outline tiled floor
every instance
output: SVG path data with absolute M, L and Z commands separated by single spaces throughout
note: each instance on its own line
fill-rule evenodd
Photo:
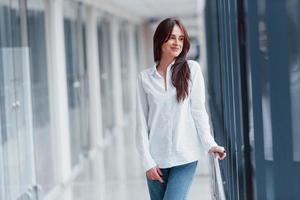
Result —
M 114 179 L 108 180 L 109 179 L 103 180 L 101 177 L 101 171 L 94 167 L 90 162 L 84 169 L 80 175 L 76 179 L 56 200 L 149 200 L 148 193 L 146 183 L 143 178 L 134 178 L 128 179 L 123 181 Z M 188 200 L 211 200 L 210 177 L 209 175 L 196 175 L 190 190 L 189 196 Z
M 103 184 L 90 182 L 77 182 L 73 183 L 71 187 L 67 190 L 66 190 L 64 194 L 60 196 L 57 200 L 149 200 L 147 189 L 144 180 L 130 180 L 123 184 L 119 183 L 113 182 L 105 184 L 103 189 Z M 209 177 L 205 176 L 197 176 L 194 181 L 189 194 L 189 200 L 211 200 L 210 190 L 209 185 Z
M 144 178 L 144 173 L 141 169 L 134 145 L 130 142 L 133 141 L 132 135 L 127 134 L 125 138 L 120 137 L 114 141 L 103 151 L 99 152 L 92 157 L 82 168 L 83 169 L 76 179 L 74 180 L 56 200 L 149 200 L 145 177 Z M 209 162 L 204 159 L 198 163 L 198 169 L 191 187 L 188 200 L 211 200 L 211 188 L 208 163 Z

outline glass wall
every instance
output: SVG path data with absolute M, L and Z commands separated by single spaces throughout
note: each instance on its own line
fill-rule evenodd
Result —
M 249 188 L 247 184 L 247 157 L 244 150 L 248 148 L 247 142 L 244 137 L 245 129 L 247 125 L 244 109 L 244 88 L 242 76 L 242 71 L 244 66 L 240 61 L 239 37 L 238 32 L 239 25 L 237 20 L 239 12 L 239 4 L 234 0 L 226 0 L 222 1 L 212 0 L 206 0 L 206 12 L 205 16 L 206 26 L 206 40 L 207 46 L 202 49 L 207 49 L 208 98 L 209 98 L 208 104 L 210 108 L 212 126 L 215 138 L 218 143 L 226 148 L 228 155 L 225 160 L 220 162 L 221 171 L 223 179 L 223 183 L 226 195 L 226 199 L 246 199 Z M 213 188 L 218 198 L 218 191 L 216 186 Z
M 266 99 L 264 93 L 268 92 L 270 97 L 268 108 L 269 117 L 264 114 L 265 108 L 264 100 L 262 103 L 262 112 L 263 120 L 264 132 L 269 132 L 264 134 L 264 160 L 255 159 L 265 164 L 254 167 L 265 177 L 260 186 L 256 184 L 257 198 L 274 199 L 286 198 L 289 199 L 296 199 L 300 197 L 300 193 L 296 185 L 299 185 L 300 172 L 299 155 L 300 150 L 298 143 L 300 140 L 300 132 L 297 130 L 300 119 L 298 102 L 300 97 L 299 76 L 299 18 L 300 14 L 298 1 L 290 0 L 282 1 L 274 3 L 267 0 L 257 2 L 257 13 L 258 19 L 257 23 L 258 35 L 258 40 L 261 64 L 259 71 L 263 72 L 266 67 L 268 73 L 262 73 L 262 80 L 269 80 L 261 83 L 262 99 Z M 286 182 L 290 182 L 290 186 L 285 185 Z M 254 128 L 254 137 L 257 135 Z M 266 125 L 271 128 L 266 129 Z M 285 191 L 290 190 L 290 192 Z
M 38 187 L 37 186 L 39 198 L 41 198 L 54 187 L 55 183 L 57 182 L 55 174 L 55 161 L 53 149 L 54 144 L 50 131 L 49 95 L 48 86 L 47 60 L 46 56 L 47 52 L 46 44 L 45 21 L 45 14 L 44 10 L 45 8 L 44 1 L 40 0 L 27 0 L 27 15 L 28 37 L 28 44 L 30 48 L 31 76 L 32 111 L 33 115 L 33 128 L 35 147 L 36 175 Z
M 108 133 L 113 130 L 112 129 L 114 124 L 113 119 L 114 108 L 112 98 L 113 100 L 112 81 L 112 76 L 111 59 L 112 59 L 110 54 L 111 50 L 110 40 L 109 23 L 107 19 L 102 19 L 102 20 L 98 22 L 98 44 L 99 54 L 100 76 L 101 97 L 102 109 L 102 113 L 104 113 L 102 116 L 104 135 L 103 133 L 104 138 L 106 137 Z
M 291 112 L 292 138 L 291 136 L 292 144 L 292 149 L 293 171 L 294 175 L 295 185 L 300 185 L 300 145 L 299 147 L 300 141 L 300 103 L 299 105 L 300 99 L 300 2 L 296 0 L 289 0 L 286 3 L 287 11 L 287 15 L 288 47 L 288 51 L 289 55 L 288 59 L 289 71 L 289 88 L 290 96 Z M 296 186 L 295 190 L 297 191 L 295 197 L 300 198 L 300 193 Z
M 25 198 L 36 199 L 36 194 L 33 186 L 36 185 L 35 172 L 34 150 L 33 139 L 33 126 L 31 94 L 30 67 L 30 50 L 28 47 L 26 7 L 25 1 L 19 1 L 15 0 L 5 1 L 1 0 L 0 3 L 0 56 L 0 91 L 1 139 L 0 148 L 1 155 L 0 157 L 1 161 L 0 165 L 1 175 L 0 180 L 1 186 L 0 193 L 1 199 L 21 199 Z
M 300 197 L 300 193 L 296 185 L 299 185 L 300 170 L 299 157 L 300 148 L 298 144 L 300 137 L 298 127 L 300 119 L 298 103 L 300 99 L 299 75 L 299 18 L 300 14 L 298 1 L 290 0 L 272 2 L 268 0 L 258 1 L 256 11 L 251 5 L 250 12 L 256 18 L 248 18 L 249 30 L 254 31 L 255 29 L 259 35 L 248 35 L 249 43 L 258 42 L 258 54 L 254 54 L 253 50 L 249 50 L 251 53 L 248 59 L 252 61 L 255 59 L 259 61 L 258 65 L 254 65 L 249 66 L 252 72 L 253 92 L 259 95 L 252 95 L 252 101 L 256 101 L 261 97 L 261 114 L 259 111 L 257 105 L 253 104 L 254 134 L 254 153 L 255 163 L 253 163 L 255 172 L 254 177 L 256 180 L 254 183 L 257 199 L 296 199 Z M 260 137 L 260 126 L 254 121 L 261 115 L 263 132 L 263 138 Z M 253 83 L 261 75 L 261 80 L 259 85 Z M 259 154 L 262 146 L 263 150 L 263 156 Z M 261 95 L 256 91 L 260 89 Z M 264 143 L 259 142 L 259 138 Z M 285 185 L 288 181 L 289 186 Z
M 242 1 L 232 0 L 208 1 L 207 8 L 209 14 L 207 18 L 208 36 L 208 55 L 212 55 L 208 60 L 209 85 L 212 96 L 211 106 L 213 126 L 217 140 L 226 145 L 229 155 L 227 160 L 221 164 L 225 186 L 227 199 L 264 199 L 268 200 L 281 199 L 299 199 L 300 195 L 299 189 L 300 181 L 299 145 L 300 139 L 299 125 L 300 119 L 300 109 L 299 105 L 300 97 L 300 70 L 299 66 L 300 54 L 299 44 L 300 38 L 300 12 L 299 1 L 293 0 L 274 1 L 270 0 L 246 0 Z
M 6 169 L 5 164 L 7 155 L 5 153 L 4 146 L 7 141 L 6 121 L 5 102 L 5 94 L 7 90 L 6 88 L 8 83 L 4 84 L 4 67 L 2 59 L 3 55 L 2 51 L 5 47 L 9 46 L 9 42 L 11 41 L 11 34 L 7 31 L 9 31 L 10 23 L 7 23 L 9 19 L 9 14 L 10 10 L 9 5 L 10 1 L 8 0 L 1 0 L 0 3 L 0 47 L 1 51 L 0 62 L 0 129 L 1 127 L 0 136 L 0 199 L 4 199 L 8 196 L 5 185 L 7 184 Z
M 296 0 L 288 0 L 287 3 L 288 32 L 289 38 L 289 42 L 288 40 L 289 46 L 289 70 L 290 82 L 291 104 L 292 127 L 293 139 L 293 160 L 296 162 L 300 162 L 300 150 L 299 146 L 300 142 L 300 136 L 299 132 L 300 128 L 300 104 L 298 103 L 300 100 L 300 2 Z
M 89 149 L 89 132 L 88 125 L 89 121 L 88 108 L 89 105 L 88 84 L 87 80 L 88 76 L 86 62 L 85 33 L 84 10 L 81 4 L 69 1 L 65 1 L 64 10 L 65 16 L 64 21 L 65 43 L 67 74 L 68 99 L 69 111 L 71 147 L 71 153 L 72 167 L 79 163 L 81 157 L 87 153 Z

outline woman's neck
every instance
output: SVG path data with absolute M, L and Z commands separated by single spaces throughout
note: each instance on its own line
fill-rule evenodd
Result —
M 164 58 L 162 57 L 157 68 L 159 71 L 166 71 L 168 66 L 173 62 L 174 58 Z

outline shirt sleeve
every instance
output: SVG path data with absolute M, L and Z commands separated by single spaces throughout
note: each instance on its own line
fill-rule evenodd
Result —
M 142 81 L 142 74 L 140 73 L 137 80 L 136 97 L 136 145 L 137 149 L 142 161 L 143 166 L 145 170 L 146 171 L 156 166 L 156 164 L 152 157 L 150 153 L 148 136 L 149 130 L 147 123 L 148 113 L 149 110 L 147 98 L 144 89 Z
M 191 111 L 192 115 L 197 131 L 198 134 L 206 152 L 208 152 L 210 148 L 217 145 L 212 135 L 211 136 L 211 131 L 209 121 L 209 117 L 206 110 L 205 105 L 205 85 L 203 76 L 200 65 L 196 62 L 193 62 L 196 68 L 194 77 L 192 81 L 192 85 L 190 97 L 191 105 Z

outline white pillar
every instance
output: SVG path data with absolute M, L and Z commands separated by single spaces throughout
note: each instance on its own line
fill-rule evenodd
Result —
M 119 25 L 120 27 L 119 22 L 117 18 L 113 17 L 110 21 L 110 33 L 111 55 L 112 61 L 111 59 L 112 75 L 113 99 L 112 99 L 114 107 L 114 113 L 115 127 L 118 129 L 122 127 L 123 125 L 123 121 L 124 117 L 123 108 L 122 86 L 121 71 L 120 49 L 120 48 Z
M 131 104 L 131 108 L 134 108 L 135 106 L 135 100 L 136 100 L 135 96 L 135 92 L 137 73 L 138 69 L 137 68 L 137 58 L 135 34 L 135 29 L 134 24 L 129 24 L 127 25 L 128 39 L 128 62 L 129 60 L 128 64 L 129 72 L 128 70 L 129 78 L 129 87 L 132 90 L 128 91 L 129 96 L 129 100 L 132 105 Z M 135 115 L 135 113 L 133 109 L 131 111 L 131 115 Z
M 63 0 L 47 0 L 46 3 L 45 13 L 46 19 L 46 33 L 48 52 L 47 51 L 49 92 L 51 135 L 53 136 L 54 154 L 56 158 L 56 170 L 57 176 L 59 182 L 66 182 L 70 178 L 71 172 L 71 163 L 70 140 L 69 122 L 68 105 L 67 79 L 66 76 L 65 49 L 63 15 Z
M 124 113 L 123 109 L 122 86 L 121 66 L 120 49 L 120 36 L 119 38 L 120 25 L 118 19 L 114 17 L 110 21 L 110 36 L 111 34 L 110 40 L 111 50 L 112 78 L 113 100 L 112 98 L 114 108 L 113 113 L 114 111 L 114 128 L 113 133 L 115 137 L 113 141 L 114 146 L 113 149 L 115 153 L 114 157 L 111 158 L 115 160 L 115 173 L 120 182 L 120 199 L 121 197 L 126 200 L 126 187 L 125 183 L 126 179 L 126 166 L 127 164 L 125 158 L 126 156 L 124 144 Z
M 135 139 L 136 114 L 136 84 L 137 74 L 139 70 L 138 65 L 138 61 L 136 47 L 136 38 L 135 32 L 136 30 L 134 24 L 128 24 L 127 26 L 128 38 L 128 57 L 129 61 L 128 63 L 129 85 L 130 91 L 128 91 L 129 101 L 131 104 L 130 108 L 132 108 L 130 112 L 130 120 L 129 118 L 130 129 L 128 137 L 129 137 L 129 143 L 127 147 L 131 156 L 130 158 L 132 159 L 130 164 L 133 168 L 132 173 L 133 176 L 138 177 L 140 173 L 140 169 L 141 164 L 139 162 L 139 158 L 136 150 Z
M 142 24 L 139 30 L 139 34 L 140 50 L 140 55 L 142 59 L 142 61 L 141 59 L 142 64 L 140 67 L 140 69 L 144 69 L 149 67 L 153 65 L 154 64 L 153 53 L 153 42 L 152 40 L 154 32 L 153 28 L 148 24 L 144 23 L 145 24 Z
M 98 45 L 97 26 L 97 9 L 89 5 L 86 9 L 86 38 L 87 60 L 88 74 L 90 102 L 89 107 L 91 138 L 91 144 L 93 150 L 98 147 L 103 145 L 103 135 L 102 116 L 101 99 L 100 76 L 99 53 Z M 104 166 L 103 151 L 97 151 L 95 156 L 93 157 L 93 161 L 91 166 L 94 170 L 94 176 L 91 178 L 95 181 L 100 184 L 97 191 L 96 191 L 99 199 L 105 199 L 105 177 Z
M 144 42 L 144 37 L 143 24 L 142 24 L 138 26 L 138 43 L 139 55 L 139 59 L 137 71 L 138 72 L 145 68 L 146 68 L 146 58 L 144 46 L 145 45 Z
M 102 119 L 101 112 L 102 114 L 101 105 L 101 96 L 100 81 L 99 58 L 98 42 L 97 33 L 97 11 L 95 7 L 88 6 L 86 12 L 86 32 L 87 60 L 89 88 L 90 102 L 89 108 L 90 110 L 89 114 L 91 133 L 92 138 L 91 139 L 92 147 L 100 146 L 103 142 Z

